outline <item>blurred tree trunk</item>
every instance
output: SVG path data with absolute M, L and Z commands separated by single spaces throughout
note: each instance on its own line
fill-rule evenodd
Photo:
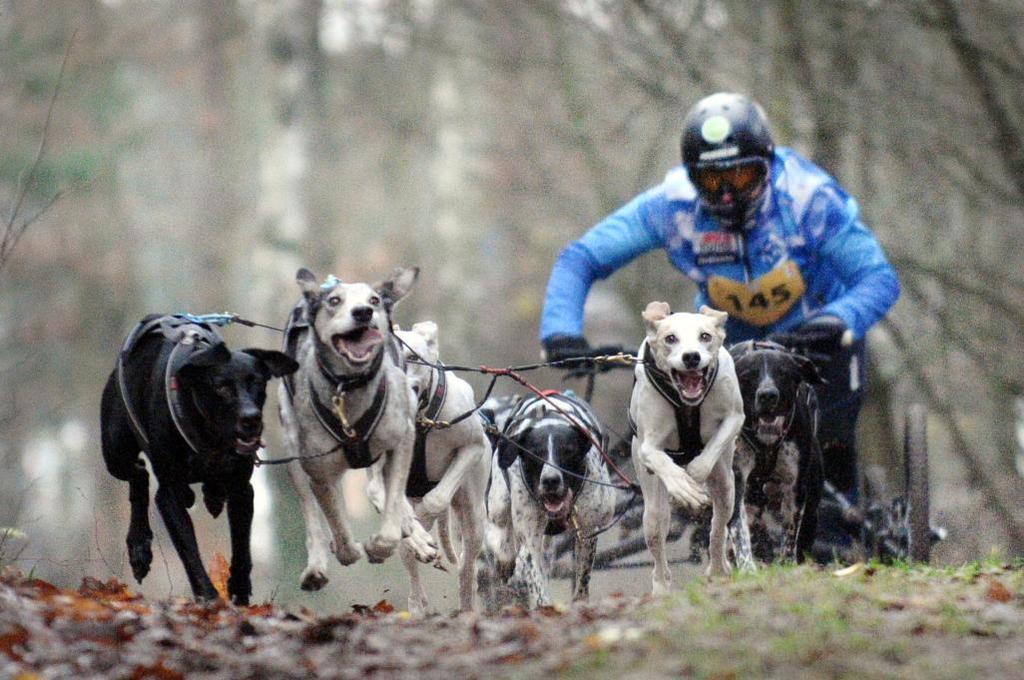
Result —
M 321 0 L 265 0 L 254 5 L 257 46 L 261 53 L 268 93 L 265 125 L 258 135 L 259 187 L 255 214 L 241 226 L 236 246 L 235 279 L 238 305 L 266 323 L 283 326 L 290 307 L 298 296 L 294 274 L 304 263 L 304 246 L 310 237 L 307 187 L 310 182 L 310 131 L 318 97 L 315 89 L 314 68 L 317 61 Z M 297 578 L 304 554 L 302 547 L 302 520 L 288 476 L 282 468 L 263 468 L 257 471 L 254 486 L 268 485 L 274 491 L 267 499 L 266 515 L 255 521 L 273 523 L 275 535 L 267 559 L 284 558 L 284 578 Z M 274 413 L 273 398 L 264 413 Z M 282 457 L 283 450 L 272 451 L 271 457 Z

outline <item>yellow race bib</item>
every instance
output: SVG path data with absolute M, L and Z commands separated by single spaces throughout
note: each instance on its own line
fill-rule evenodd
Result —
M 806 287 L 798 267 L 793 261 L 786 261 L 769 272 L 747 284 L 719 276 L 711 276 L 708 281 L 708 297 L 714 307 L 755 326 L 767 326 L 781 319 L 805 292 Z

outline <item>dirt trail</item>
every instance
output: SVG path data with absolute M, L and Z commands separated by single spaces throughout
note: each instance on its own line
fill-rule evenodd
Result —
M 509 610 L 498 616 L 437 616 L 415 621 L 386 602 L 333 617 L 265 605 L 237 609 L 222 603 L 200 605 L 184 600 L 145 601 L 118 582 L 85 579 L 78 590 L 65 590 L 8 570 L 0 579 L 0 678 L 309 678 L 392 677 L 457 678 L 565 676 L 618 677 L 622 675 L 722 677 L 776 676 L 837 677 L 852 674 L 913 677 L 959 677 L 983 674 L 1019 677 L 1024 664 L 1024 570 L 1019 566 L 969 565 L 959 570 L 914 570 L 860 566 L 846 573 L 808 568 L 770 568 L 759 574 L 708 583 L 701 579 L 682 584 L 671 598 L 608 597 L 596 603 L 533 611 Z

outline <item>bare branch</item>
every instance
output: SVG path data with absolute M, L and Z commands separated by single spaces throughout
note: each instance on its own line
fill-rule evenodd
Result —
M 973 345 L 972 340 L 957 330 L 954 319 L 946 305 L 932 305 L 919 283 L 912 277 L 906 277 L 903 281 L 904 286 L 909 294 L 927 310 L 929 316 L 935 319 L 942 328 L 944 336 L 950 340 L 949 346 L 955 347 L 964 352 L 986 378 L 988 382 L 1003 391 L 1012 394 L 1024 394 L 1024 385 L 1003 375 L 998 371 L 993 369 L 993 365 L 990 358 L 985 356 Z
M 1001 297 L 987 284 L 981 284 L 966 280 L 960 277 L 946 268 L 926 264 L 918 261 L 913 258 L 894 254 L 890 256 L 891 262 L 899 268 L 903 268 L 918 274 L 929 276 L 940 283 L 943 287 L 973 296 L 999 310 L 1016 321 L 1020 325 L 1024 325 L 1024 310 Z
M 4 227 L 4 233 L 0 243 L 0 273 L 8 261 L 11 253 L 28 228 L 61 197 L 61 191 L 51 198 L 43 208 L 30 218 L 18 223 L 18 218 L 30 188 L 33 184 L 46 149 L 55 104 L 60 91 L 73 43 L 77 34 L 77 29 L 68 40 L 61 62 L 57 80 L 49 102 L 37 152 L 28 172 L 19 178 L 16 200 L 9 217 Z

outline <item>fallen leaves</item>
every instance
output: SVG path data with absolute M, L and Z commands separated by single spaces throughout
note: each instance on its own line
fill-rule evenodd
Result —
M 990 577 L 986 588 L 985 597 L 989 602 L 1007 603 L 1013 599 L 1013 594 L 998 578 Z
M 228 562 L 222 553 L 216 552 L 212 560 L 209 569 L 209 577 L 220 599 L 226 602 L 229 598 L 227 585 L 230 574 L 230 567 Z

